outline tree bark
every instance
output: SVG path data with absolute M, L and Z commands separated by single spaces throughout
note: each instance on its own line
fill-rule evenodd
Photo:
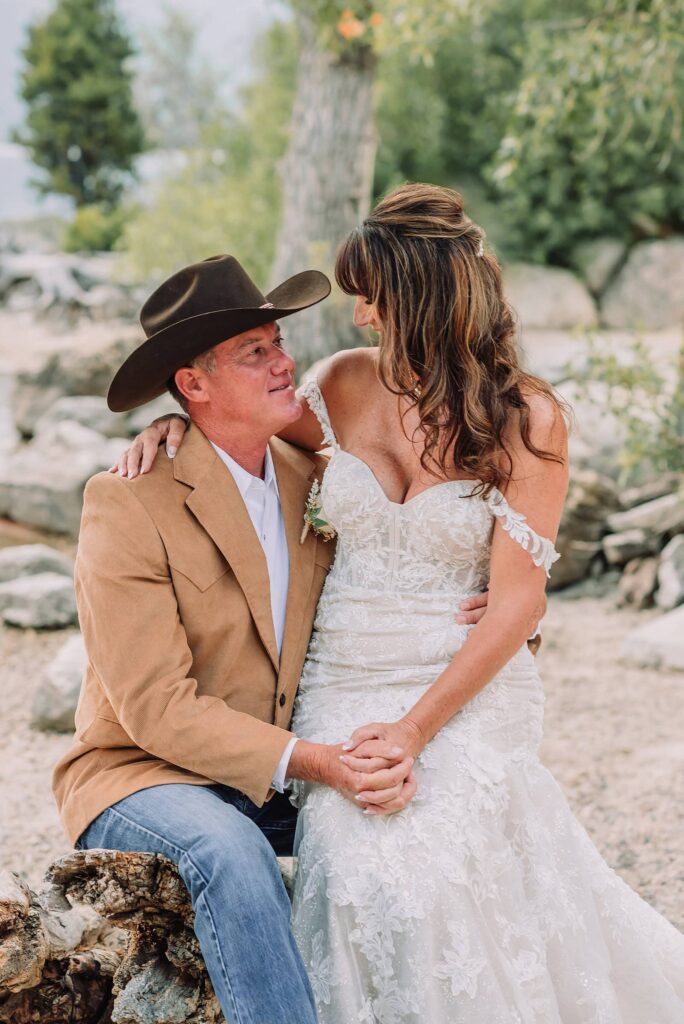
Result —
M 298 79 L 288 148 L 281 166 L 283 209 L 272 276 L 274 285 L 302 269 L 315 268 L 325 271 L 332 279 L 337 248 L 349 231 L 369 212 L 376 144 L 373 105 L 375 58 L 370 46 L 356 43 L 339 54 L 323 47 L 311 15 L 300 7 L 297 14 L 299 41 Z M 351 302 L 335 287 L 331 298 L 298 316 L 286 335 L 301 372 L 313 362 L 341 348 L 360 345 L 360 334 L 351 324 Z

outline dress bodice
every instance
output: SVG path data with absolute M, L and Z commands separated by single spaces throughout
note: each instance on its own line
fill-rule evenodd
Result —
M 356 456 L 340 448 L 333 431 L 323 397 L 316 381 L 309 381 L 304 390 L 304 396 L 320 422 L 325 440 L 333 452 L 321 487 L 321 515 L 337 532 L 338 546 L 335 564 L 337 584 L 398 593 L 472 593 L 482 590 L 488 581 L 492 534 L 496 519 L 513 539 L 529 552 L 536 565 L 544 567 L 548 575 L 551 564 L 559 557 L 551 541 L 536 534 L 527 523 L 525 517 L 512 509 L 501 492 L 494 488 L 486 498 L 474 493 L 479 481 L 467 480 L 445 481 L 434 485 L 401 504 L 389 500 L 369 466 Z

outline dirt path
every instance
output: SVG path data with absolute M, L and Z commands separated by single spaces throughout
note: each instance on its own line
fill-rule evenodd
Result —
M 681 727 L 684 674 L 641 670 L 620 665 L 616 657 L 622 636 L 645 618 L 643 614 L 613 610 L 610 599 L 584 598 L 573 600 L 554 595 L 546 621 L 540 665 L 547 692 L 546 738 L 542 756 L 563 788 L 573 808 L 606 858 L 635 889 L 682 929 L 684 925 L 684 740 Z M 4 629 L 0 635 L 0 692 L 2 715 L 0 729 L 0 867 L 18 871 L 37 884 L 50 860 L 69 851 L 51 799 L 50 775 L 53 764 L 70 743 L 68 737 L 36 733 L 28 727 L 32 697 L 44 666 L 68 634 L 26 633 Z

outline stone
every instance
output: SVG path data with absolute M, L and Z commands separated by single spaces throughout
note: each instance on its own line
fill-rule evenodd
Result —
M 684 531 L 684 491 L 680 491 L 652 500 L 625 511 L 616 512 L 608 517 L 608 527 L 611 532 L 616 533 L 636 529 L 642 529 L 662 536 L 668 533 L 678 533 Z
M 83 490 L 88 479 L 96 473 L 110 468 L 118 459 L 121 452 L 129 443 L 127 438 L 108 439 L 77 423 L 63 421 L 56 424 L 53 433 L 35 440 L 0 460 L 0 515 L 21 523 L 76 537 L 80 526 Z
M 63 575 L 72 579 L 74 567 L 72 559 L 45 544 L 29 544 L 8 547 L 0 550 L 0 584 L 21 577 L 49 572 Z
M 660 667 L 684 671 L 684 607 L 680 607 L 650 621 L 632 632 L 624 639 L 621 650 L 621 657 L 625 660 L 643 667 Z
M 642 485 L 626 488 L 622 493 L 622 503 L 625 508 L 629 509 L 680 490 L 684 490 L 684 475 L 672 472 L 659 474 L 657 478 L 646 481 Z
M 680 323 L 684 318 L 684 237 L 674 236 L 666 239 L 641 241 L 633 247 L 624 266 L 607 289 L 601 301 L 601 319 L 604 324 L 614 327 L 657 328 Z
M 104 396 L 116 371 L 130 353 L 141 342 L 140 331 L 122 331 L 113 340 L 108 333 L 105 339 L 88 347 L 83 345 L 51 354 L 38 370 L 22 370 L 16 376 L 12 396 L 14 421 L 22 436 L 29 438 L 33 436 L 36 424 L 45 412 L 62 396 Z M 91 329 L 96 332 L 96 324 Z
M 588 350 L 584 337 L 574 331 L 524 327 L 519 340 L 519 345 L 523 364 L 528 371 L 541 377 L 552 384 L 557 385 L 582 373 L 587 364 Z
M 640 610 L 652 607 L 654 602 L 653 598 L 657 583 L 658 560 L 655 556 L 646 558 L 637 558 L 627 563 L 620 578 L 618 587 L 619 593 L 618 606 L 630 605 Z
M 24 628 L 42 629 L 49 628 L 61 628 L 75 624 L 77 620 L 77 612 L 73 582 L 62 574 L 47 572 L 10 581 L 0 585 L 0 617 L 9 625 Z
M 82 679 L 87 663 L 87 657 L 82 634 L 76 634 L 68 639 L 48 667 L 42 682 L 36 692 L 33 700 L 31 724 L 33 728 L 46 731 L 65 732 L 72 732 L 74 728 L 74 716 L 80 693 Z
M 48 434 L 55 429 L 55 425 L 65 420 L 78 423 L 106 437 L 121 437 L 127 433 L 128 429 L 125 415 L 111 412 L 104 397 L 96 396 L 65 396 L 57 399 L 35 423 L 34 432 L 35 437 Z
M 602 237 L 582 242 L 575 246 L 571 253 L 570 260 L 573 265 L 594 295 L 599 295 L 605 288 L 611 278 L 624 260 L 627 253 L 627 246 L 623 241 L 609 237 Z
M 598 321 L 596 305 L 587 288 L 571 271 L 555 267 L 544 267 L 531 264 L 515 263 L 504 268 L 504 288 L 506 296 L 519 318 L 523 333 L 529 328 L 545 328 L 561 330 L 569 328 L 595 326 Z
M 620 506 L 617 489 L 611 480 L 591 470 L 580 470 L 572 473 L 557 540 L 556 546 L 562 557 L 552 568 L 549 589 L 555 590 L 583 579 L 597 558 L 602 558 L 601 538 L 605 531 L 605 524 L 608 514 Z
M 659 546 L 658 536 L 649 530 L 641 528 L 635 528 L 619 533 L 609 534 L 603 537 L 602 544 L 604 554 L 609 565 L 618 566 L 625 565 L 632 560 L 655 553 Z
M 169 414 L 182 414 L 181 408 L 171 395 L 167 393 L 136 409 L 127 415 L 126 422 L 126 432 L 132 436 L 138 434 L 156 418 Z
M 658 571 L 658 590 L 656 596 L 656 604 L 661 608 L 668 610 L 673 609 L 684 602 L 684 534 L 680 534 L 671 539 L 662 551 Z

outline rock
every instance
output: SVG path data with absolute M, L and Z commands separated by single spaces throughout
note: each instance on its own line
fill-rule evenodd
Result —
M 57 400 L 35 423 L 34 432 L 35 436 L 47 434 L 54 430 L 56 424 L 65 420 L 78 423 L 106 437 L 123 437 L 128 431 L 125 415 L 111 412 L 104 397 L 94 396 L 65 396 Z
M 73 579 L 73 562 L 69 557 L 44 544 L 29 544 L 8 547 L 0 550 L 0 584 L 25 576 L 40 574 L 47 572 L 60 574 Z
M 141 341 L 140 332 L 132 330 L 89 349 L 70 349 L 50 355 L 39 370 L 25 370 L 18 373 L 15 380 L 13 392 L 13 412 L 16 426 L 24 437 L 33 436 L 37 421 L 62 396 L 104 396 L 116 371 L 130 353 Z
M 55 532 L 77 536 L 80 523 L 83 490 L 88 479 L 96 473 L 107 469 L 117 461 L 122 449 L 128 445 L 127 438 L 116 438 L 109 440 L 77 423 L 64 421 L 55 425 L 54 433 L 35 440 L 0 460 L 0 516 Z
M 610 327 L 656 328 L 679 323 L 684 319 L 684 237 L 672 237 L 667 239 L 642 241 L 633 247 L 624 266 L 605 293 L 601 302 L 601 321 Z
M 518 315 L 523 332 L 530 328 L 546 328 L 563 330 L 569 328 L 594 326 L 598 321 L 596 306 L 592 297 L 583 283 L 568 270 L 554 267 L 543 267 L 531 264 L 515 263 L 508 266 L 504 272 L 504 284 L 506 296 Z
M 680 607 L 646 623 L 628 635 L 623 642 L 620 655 L 623 659 L 637 664 L 643 667 L 662 667 L 684 671 L 684 607 Z
M 631 605 L 640 610 L 652 607 L 653 603 L 653 598 L 657 583 L 658 560 L 655 556 L 643 559 L 637 558 L 627 563 L 624 569 L 619 582 L 619 595 L 618 602 L 619 606 Z
M 524 327 L 519 342 L 523 364 L 532 373 L 556 385 L 583 372 L 587 362 L 588 350 L 584 336 L 569 330 L 558 330 Z
M 33 703 L 31 724 L 34 729 L 68 733 L 74 730 L 74 716 L 80 693 L 82 679 L 87 663 L 87 657 L 82 636 L 78 634 L 69 638 L 48 667 L 43 680 L 35 694 Z
M 603 537 L 602 544 L 604 554 L 609 565 L 619 566 L 624 565 L 633 560 L 652 554 L 658 550 L 659 542 L 658 536 L 648 530 L 641 528 L 634 528 L 620 533 L 609 534 Z
M 657 478 L 648 481 L 641 485 L 628 488 L 622 492 L 622 503 L 625 508 L 629 509 L 680 490 L 684 490 L 684 476 L 673 472 L 660 474 Z
M 659 607 L 668 610 L 673 609 L 684 602 L 684 535 L 680 534 L 671 539 L 662 552 L 658 572 L 658 589 L 656 597 L 656 602 Z
M 75 624 L 77 620 L 77 613 L 73 582 L 62 574 L 47 572 L 10 581 L 0 585 L 0 616 L 8 625 L 33 629 L 66 627 Z
M 156 399 L 134 410 L 128 414 L 126 421 L 127 426 L 126 432 L 132 436 L 138 434 L 156 418 L 169 414 L 182 414 L 182 409 L 170 394 L 164 394 Z
M 561 559 L 553 566 L 549 588 L 555 590 L 582 579 L 587 575 L 590 565 L 602 552 L 601 538 L 605 530 L 606 518 L 611 511 L 619 507 L 619 497 L 612 481 L 591 470 L 581 470 L 572 474 L 556 545 L 561 554 Z
M 614 513 L 608 517 L 608 526 L 611 532 L 616 533 L 636 529 L 642 529 L 660 536 L 670 533 L 684 532 L 684 491 L 679 491 L 644 503 L 628 510 Z
M 627 252 L 627 247 L 625 243 L 617 238 L 603 237 L 579 243 L 573 250 L 571 254 L 571 262 L 594 295 L 598 295 L 602 292 L 617 269 L 623 261 Z
M 617 480 L 620 472 L 619 454 L 624 444 L 626 430 L 608 409 L 607 387 L 601 383 L 592 385 L 590 398 L 585 395 L 581 386 L 571 379 L 556 386 L 559 395 L 571 408 L 572 420 L 569 438 L 569 452 L 570 462 L 573 467 L 594 472 L 604 479 Z

